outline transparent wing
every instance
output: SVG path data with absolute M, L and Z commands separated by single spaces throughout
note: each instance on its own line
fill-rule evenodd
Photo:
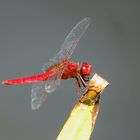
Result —
M 64 71 L 54 71 L 53 76 L 46 81 L 48 82 L 45 82 L 35 83 L 32 88 L 31 93 L 31 106 L 33 110 L 37 109 L 41 108 L 40 107 L 47 98 L 48 93 L 50 93 L 56 90 L 57 86 L 59 86 L 61 81 L 61 76 L 63 72 Z
M 43 71 L 46 71 L 47 67 L 45 66 L 51 65 L 51 66 L 55 64 L 57 64 L 63 61 L 64 60 L 69 60 L 71 57 L 80 39 L 87 29 L 90 23 L 90 19 L 91 18 L 87 17 L 85 18 L 76 24 L 70 32 L 66 37 L 62 45 L 60 50 L 54 57 L 49 60 L 48 64 L 45 64 L 43 67 Z
M 71 58 L 71 56 L 73 53 L 80 39 L 87 29 L 90 23 L 90 19 L 91 18 L 87 17 L 81 20 L 81 21 L 77 23 L 67 36 L 64 41 L 62 45 L 60 52 L 59 50 L 60 59 L 67 60 Z
M 49 77 L 47 80 L 45 88 L 48 93 L 50 93 L 54 91 L 57 87 L 59 84 L 60 86 L 61 79 L 61 75 L 62 77 L 63 72 L 65 69 L 65 64 L 64 63 L 60 64 L 60 65 L 55 67 L 55 69 L 52 69 L 51 72 L 53 76 Z M 51 60 L 53 61 L 49 61 L 48 64 L 45 64 L 42 69 L 45 70 L 47 67 L 47 69 L 51 67 L 53 63 L 53 65 L 55 65 L 55 61 Z
M 54 92 L 59 85 L 60 85 L 61 81 L 61 77 L 63 73 L 64 69 L 62 70 L 55 70 L 53 76 L 49 78 L 48 79 L 46 83 L 45 88 L 46 92 L 49 93 Z
M 39 109 L 42 104 L 47 98 L 47 94 L 45 90 L 45 88 L 46 82 L 38 82 L 40 83 L 35 83 L 32 88 L 31 93 L 31 108 L 34 110 Z

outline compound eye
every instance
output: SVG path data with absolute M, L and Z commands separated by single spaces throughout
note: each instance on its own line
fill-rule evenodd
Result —
M 84 75 L 90 75 L 92 71 L 92 66 L 89 64 L 84 62 L 81 67 L 81 73 Z

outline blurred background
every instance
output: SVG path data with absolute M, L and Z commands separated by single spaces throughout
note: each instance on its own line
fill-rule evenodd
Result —
M 99 0 L 73 0 L 69 1 L 61 0 L 57 1 L 53 0 L 0 0 L 0 80 L 3 80 L 40 73 L 42 65 L 46 63 L 50 58 L 58 52 L 63 41 L 66 36 L 76 23 L 85 17 L 88 16 L 92 18 L 91 24 L 81 40 L 71 60 L 78 62 L 86 61 L 92 64 L 95 72 L 96 72 L 109 81 L 110 85 L 104 92 L 101 97 L 101 106 L 94 131 L 91 137 L 91 140 L 125 140 L 140 139 L 140 120 L 140 104 L 139 100 L 140 96 L 139 90 L 140 54 L 140 1 L 136 0 Z M 40 109 L 36 111 L 32 111 L 30 105 L 30 96 L 32 84 L 13 86 L 0 85 L 0 140 L 55 140 L 57 136 L 68 116 L 72 108 L 79 98 L 75 93 L 75 80 L 70 80 L 62 81 L 61 85 L 54 93 L 50 94 L 48 99 Z

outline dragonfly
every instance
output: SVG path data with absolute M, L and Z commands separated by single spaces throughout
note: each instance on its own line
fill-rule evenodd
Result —
M 83 19 L 75 25 L 66 37 L 58 53 L 47 62 L 47 63 L 43 65 L 42 69 L 42 73 L 37 75 L 29 76 L 13 79 L 6 80 L 2 82 L 2 84 L 11 85 L 34 83 L 31 90 L 31 108 L 34 110 L 39 109 L 40 107 L 47 98 L 48 97 L 48 93 L 51 93 L 56 90 L 56 89 L 60 84 L 62 79 L 65 80 L 65 79 L 74 78 L 76 79 L 77 87 L 81 88 L 82 90 L 80 91 L 84 92 L 88 88 L 87 83 L 92 72 L 92 65 L 86 62 L 82 62 L 81 65 L 79 63 L 73 62 L 69 60 L 74 52 L 77 45 L 79 41 L 89 26 L 91 21 L 90 17 L 86 17 Z

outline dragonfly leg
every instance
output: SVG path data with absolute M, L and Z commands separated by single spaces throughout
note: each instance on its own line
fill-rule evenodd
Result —
M 84 87 L 89 86 L 89 83 L 88 85 L 80 74 L 79 73 L 79 77 Z
M 76 95 L 78 95 L 78 91 L 80 87 L 81 87 L 80 82 L 77 76 L 76 79 Z
M 77 83 L 79 87 L 81 87 L 80 82 L 77 76 L 76 78 L 76 83 Z
M 90 78 L 89 76 L 81 76 L 85 82 L 89 82 Z

